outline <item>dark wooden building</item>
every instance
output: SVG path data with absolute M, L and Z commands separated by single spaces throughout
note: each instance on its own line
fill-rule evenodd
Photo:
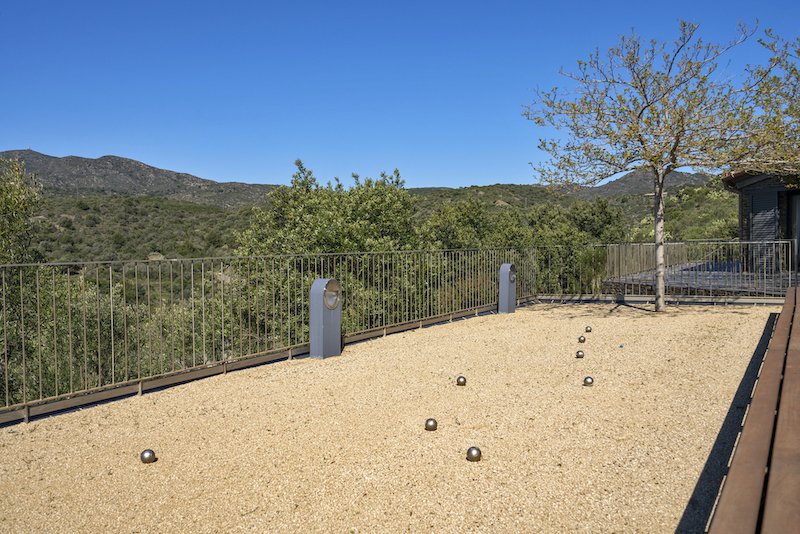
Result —
M 741 241 L 768 241 L 782 239 L 792 239 L 797 240 L 800 234 L 800 188 L 787 188 L 780 177 L 774 175 L 750 173 L 733 173 L 722 179 L 725 188 L 739 194 L 739 236 Z

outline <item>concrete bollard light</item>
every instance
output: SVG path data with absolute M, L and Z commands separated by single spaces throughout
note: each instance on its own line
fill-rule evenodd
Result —
M 498 313 L 514 313 L 516 306 L 516 270 L 514 265 L 510 263 L 505 263 L 501 265 L 499 272 L 499 290 Z
M 312 285 L 310 292 L 310 357 L 320 359 L 341 354 L 341 323 L 342 293 L 340 285 L 335 279 L 317 279 Z

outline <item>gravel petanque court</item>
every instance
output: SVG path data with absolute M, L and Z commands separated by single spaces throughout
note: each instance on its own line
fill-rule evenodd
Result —
M 688 501 L 770 314 L 780 312 L 780 307 L 683 306 L 658 315 L 640 308 L 610 305 L 539 305 L 518 309 L 514 315 L 487 315 L 346 346 L 343 356 L 323 360 L 299 359 L 231 373 L 148 394 L 0 429 L 0 532 L 380 532 L 385 531 L 674 532 Z M 472 444 L 482 449 L 481 462 L 467 462 L 465 452 Z M 140 462 L 140 451 L 153 448 L 159 460 L 147 465 Z M 436 418 L 438 430 L 425 431 L 425 420 Z M 595 379 L 592 388 L 581 385 L 588 374 Z M 468 379 L 464 388 L 454 384 L 460 374 Z

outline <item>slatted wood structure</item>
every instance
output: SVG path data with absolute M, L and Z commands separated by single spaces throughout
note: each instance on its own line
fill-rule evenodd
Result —
M 794 286 L 788 290 L 783 307 L 768 347 L 730 464 L 728 473 L 723 482 L 717 503 L 709 524 L 710 534 L 763 533 L 800 533 L 800 294 Z

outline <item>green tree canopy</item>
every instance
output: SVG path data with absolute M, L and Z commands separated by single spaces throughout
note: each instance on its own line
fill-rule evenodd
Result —
M 420 242 L 426 247 L 444 249 L 471 248 L 516 248 L 521 249 L 536 245 L 546 246 L 617 242 L 624 239 L 626 228 L 622 210 L 603 199 L 576 202 L 569 207 L 548 203 L 537 204 L 528 210 L 503 209 L 499 211 L 490 211 L 486 204 L 473 199 L 443 203 L 420 227 Z
M 31 219 L 35 214 L 39 206 L 41 195 L 39 186 L 35 182 L 34 177 L 25 173 L 24 165 L 19 161 L 0 158 L 0 264 L 7 263 L 19 263 L 33 261 L 36 257 L 31 247 Z
M 299 159 L 296 163 L 297 168 L 290 185 L 277 188 L 268 194 L 268 207 L 254 209 L 250 226 L 238 236 L 239 254 L 250 255 L 277 253 L 307 253 L 361 251 L 385 251 L 411 248 L 415 243 L 415 235 L 412 219 L 415 202 L 406 189 L 398 171 L 391 174 L 382 173 L 378 179 L 362 179 L 354 174 L 354 185 L 346 189 L 337 178 L 334 184 L 320 185 L 312 172 Z
M 419 231 L 421 241 L 427 248 L 444 249 L 478 248 L 484 245 L 491 235 L 491 228 L 490 215 L 486 206 L 475 199 L 469 199 L 453 202 L 447 202 L 439 206 L 423 224 Z

